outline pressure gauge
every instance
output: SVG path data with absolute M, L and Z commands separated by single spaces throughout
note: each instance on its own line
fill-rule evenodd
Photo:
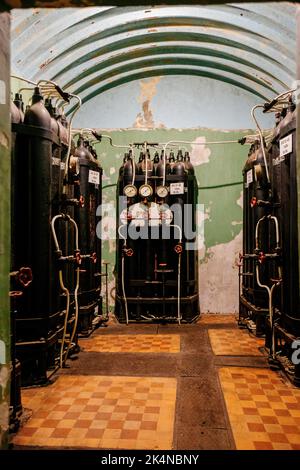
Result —
M 139 189 L 139 193 L 141 197 L 148 197 L 152 195 L 153 194 L 153 190 L 151 186 L 147 184 L 143 184 Z
M 158 186 L 156 191 L 157 195 L 161 198 L 163 198 L 167 197 L 168 193 L 168 188 L 165 186 Z
M 126 185 L 124 189 L 124 193 L 126 196 L 131 198 L 136 196 L 137 192 L 137 188 L 133 185 L 129 185 L 131 184 L 127 185 Z

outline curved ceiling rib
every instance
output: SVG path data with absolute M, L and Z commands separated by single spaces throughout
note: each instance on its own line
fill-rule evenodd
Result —
M 71 91 L 80 95 L 85 102 L 110 89 L 128 82 L 157 75 L 195 75 L 229 83 L 264 99 L 268 98 L 289 88 L 295 77 L 295 32 L 294 5 L 290 3 L 257 5 L 245 3 L 207 6 L 162 6 L 146 9 L 142 7 L 98 7 L 79 9 L 45 9 L 22 12 L 13 23 L 12 40 L 13 71 L 30 79 L 37 80 L 41 78 L 53 79 Z

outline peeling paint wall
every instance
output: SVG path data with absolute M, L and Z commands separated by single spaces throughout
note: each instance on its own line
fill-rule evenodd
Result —
M 178 76 L 154 77 L 150 79 L 138 80 L 119 86 L 100 95 L 84 104 L 81 111 L 75 118 L 74 123 L 75 127 L 94 127 L 115 129 L 122 128 L 179 128 L 184 129 L 203 127 L 221 129 L 241 129 L 254 127 L 250 112 L 251 108 L 258 103 L 259 99 L 247 92 L 222 82 L 203 77 L 185 76 Z M 269 115 L 262 115 L 260 121 L 265 128 L 273 125 L 273 117 Z
M 9 66 L 10 62 L 9 49 L 9 42 L 10 18 L 8 14 L 4 13 L 0 13 L 0 122 L 0 226 L 0 448 L 6 448 L 8 439 L 9 409 L 10 354 L 9 309 L 9 295 L 8 297 L 9 285 L 10 251 L 10 116 L 10 103 Z

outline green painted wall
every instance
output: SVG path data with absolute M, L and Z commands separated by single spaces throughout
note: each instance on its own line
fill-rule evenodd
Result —
M 202 146 L 182 144 L 182 148 L 190 151 L 199 185 L 199 203 L 204 205 L 205 212 L 204 231 L 204 244 L 200 251 L 200 287 L 202 311 L 214 311 L 222 313 L 236 311 L 238 303 L 237 272 L 235 261 L 241 248 L 242 208 L 240 204 L 242 187 L 242 169 L 249 147 L 238 144 L 214 145 L 207 144 Z M 249 130 L 242 130 L 228 131 L 204 129 L 186 129 L 182 130 L 170 129 L 138 130 L 134 129 L 107 131 L 103 132 L 110 135 L 115 145 L 126 145 L 132 142 L 167 142 L 171 140 L 202 141 L 238 140 L 241 136 L 254 132 Z M 107 139 L 103 139 L 102 143 L 96 146 L 104 170 L 103 191 L 103 202 L 108 204 L 115 205 L 115 196 L 116 186 L 110 186 L 116 184 L 119 170 L 125 150 L 111 147 Z M 114 283 L 113 270 L 115 258 L 115 244 L 113 240 L 104 240 L 103 245 L 103 258 L 110 262 L 110 290 L 113 295 Z M 111 208 L 104 218 L 103 227 L 110 227 L 114 234 L 115 216 Z M 214 299 L 214 290 L 217 285 L 220 300 Z M 224 273 L 224 258 L 229 262 L 225 266 L 226 277 Z M 223 277 L 220 280 L 220 270 Z
M 9 15 L 1 12 L 0 17 L 0 196 L 0 301 L 0 448 L 7 447 L 7 440 L 9 405 L 9 372 L 10 356 L 9 315 L 9 299 L 8 295 L 9 285 L 10 253 L 10 127 L 9 108 L 10 104 L 9 69 L 9 41 L 10 19 Z

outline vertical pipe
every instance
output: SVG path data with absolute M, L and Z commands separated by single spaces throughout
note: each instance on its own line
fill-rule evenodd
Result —
M 10 167 L 11 163 L 10 148 L 10 41 L 10 17 L 8 13 L 0 13 L 0 369 L 1 375 L 4 379 L 0 386 L 0 448 L 7 448 L 8 443 L 9 409 L 10 363 L 10 321 L 9 288 L 10 252 Z

